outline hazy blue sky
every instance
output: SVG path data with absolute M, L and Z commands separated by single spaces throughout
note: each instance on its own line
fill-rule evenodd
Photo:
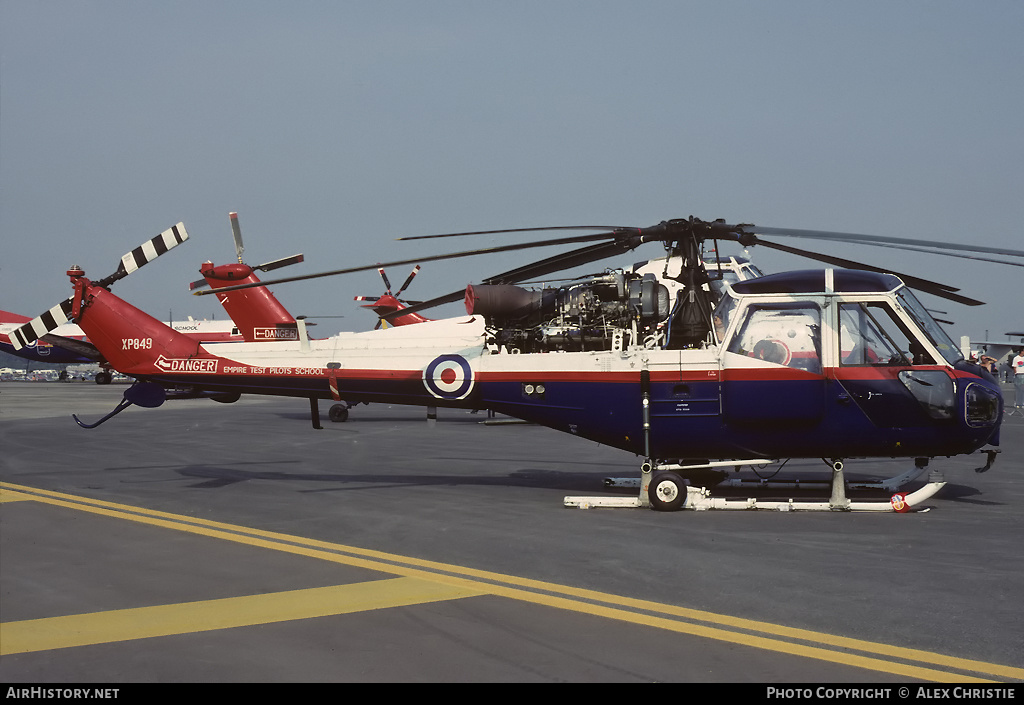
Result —
M 304 1 L 0 0 L 0 308 L 35 316 L 68 295 L 66 268 L 76 262 L 97 278 L 113 271 L 122 253 L 181 220 L 193 239 L 117 285 L 114 291 L 157 317 L 225 317 L 214 299 L 186 292 L 203 260 L 233 260 L 228 211 L 238 211 L 250 265 L 302 251 L 307 262 L 279 273 L 300 274 L 464 248 L 467 243 L 399 243 L 398 236 L 463 230 L 580 224 L 647 225 L 686 215 L 779 227 L 807 228 L 1024 247 L 1024 1 L 700 1 Z M 951 332 L 979 337 L 1023 329 L 1024 268 L 861 247 L 832 247 L 833 252 L 956 285 L 990 304 L 974 309 L 921 297 L 957 323 Z M 381 293 L 380 279 L 373 272 L 275 287 L 276 295 L 295 314 L 346 316 L 323 322 L 317 333 L 373 327 L 372 315 L 355 307 L 352 295 Z M 544 250 L 426 265 L 408 295 L 424 299 L 552 253 Z M 755 247 L 754 260 L 771 272 L 817 265 Z M 656 245 L 607 264 L 625 265 L 661 254 Z M 396 286 L 409 271 L 405 266 L 388 272 Z M 779 239 L 797 247 L 829 246 Z M 458 305 L 434 313 L 455 316 Z

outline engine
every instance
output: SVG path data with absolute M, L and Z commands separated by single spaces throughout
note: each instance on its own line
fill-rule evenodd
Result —
M 660 347 L 664 340 L 662 325 L 672 312 L 669 291 L 653 274 L 637 275 L 616 270 L 578 283 L 562 287 L 531 290 L 512 285 L 480 285 L 467 287 L 465 302 L 468 313 L 483 316 L 488 326 L 489 342 L 511 352 L 530 353 L 534 352 L 620 350 L 633 346 Z

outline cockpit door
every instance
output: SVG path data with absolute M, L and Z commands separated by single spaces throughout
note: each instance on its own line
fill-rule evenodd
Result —
M 825 379 L 822 366 L 822 311 L 818 303 L 810 301 L 772 303 L 752 303 L 742 310 L 723 354 L 722 367 L 722 408 L 727 421 L 765 425 L 809 425 L 817 423 L 823 417 L 825 405 Z
M 834 372 L 841 388 L 839 402 L 856 404 L 875 425 L 882 427 L 918 426 L 935 419 L 952 418 L 957 402 L 953 380 L 929 349 L 897 314 L 889 301 L 839 302 L 839 363 Z

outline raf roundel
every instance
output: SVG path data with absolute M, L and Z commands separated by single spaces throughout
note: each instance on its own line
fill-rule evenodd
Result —
M 438 398 L 452 400 L 466 399 L 474 387 L 473 372 L 468 362 L 461 355 L 447 354 L 436 357 L 425 369 L 423 376 L 424 385 L 430 394 Z

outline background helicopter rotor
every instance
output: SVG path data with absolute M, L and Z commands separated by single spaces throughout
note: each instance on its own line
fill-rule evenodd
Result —
M 389 280 L 383 267 L 378 267 L 378 272 L 382 279 L 386 289 L 385 295 L 379 296 L 355 296 L 354 300 L 368 303 L 362 305 L 367 308 L 373 308 L 375 304 L 386 298 L 391 299 L 387 305 L 402 304 L 406 307 L 410 305 L 422 303 L 423 302 L 411 302 L 399 299 L 401 295 L 408 287 L 419 271 L 421 267 L 417 264 L 408 276 L 397 292 L 392 293 L 390 280 Z M 385 316 L 380 316 L 375 326 L 375 330 L 381 327 L 385 320 Z M 407 308 L 400 308 L 399 311 L 403 311 Z

